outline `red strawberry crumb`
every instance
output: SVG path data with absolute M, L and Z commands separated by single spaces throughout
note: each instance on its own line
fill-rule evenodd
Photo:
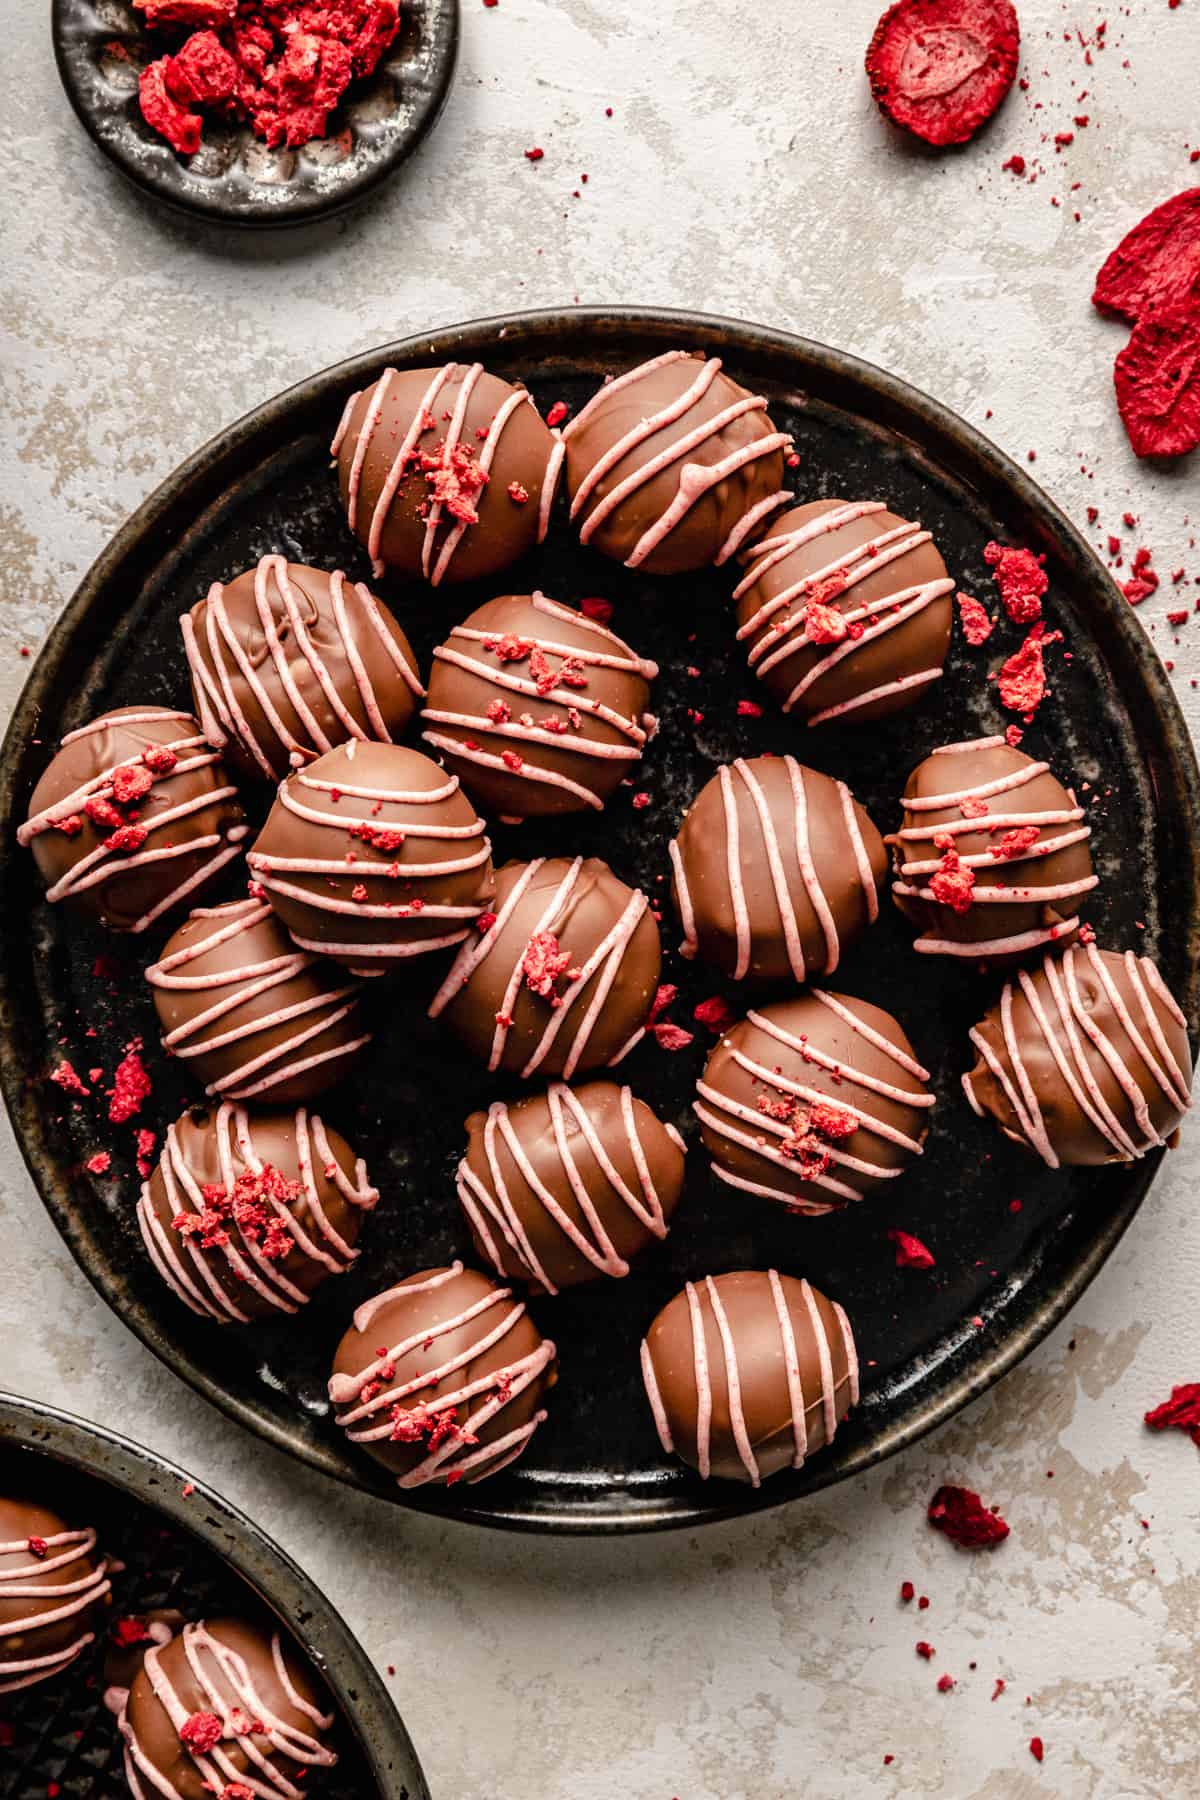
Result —
M 164 776 L 175 769 L 178 759 L 176 752 L 167 745 L 148 745 L 143 749 L 141 758 L 146 767 L 150 769 L 155 776 Z
M 640 791 L 632 797 L 631 804 L 635 810 L 642 810 L 648 807 L 651 803 L 651 797 L 649 793 L 644 791 Z
M 648 1023 L 653 1024 L 674 1003 L 678 996 L 678 989 L 675 984 L 663 983 L 657 988 L 649 1014 Z
M 1011 1200 L 1008 1204 L 1008 1212 L 1015 1215 L 1021 1213 L 1023 1209 L 1023 1202 L 1020 1198 Z
M 179 1728 L 178 1735 L 181 1742 L 197 1755 L 208 1755 L 221 1740 L 223 1733 L 222 1722 L 218 1716 L 210 1712 L 197 1711 L 191 1714 Z
M 1040 828 L 1036 825 L 1028 825 L 1013 829 L 1003 834 L 998 844 L 991 846 L 990 854 L 994 860 L 1009 860 L 1021 858 L 1039 840 Z
M 1013 173 L 1018 176 L 1023 176 L 1026 171 L 1026 160 L 1021 154 L 1014 154 L 1001 164 L 1004 171 Z
M 188 1500 L 194 1495 L 195 1489 L 195 1484 L 189 1481 L 183 1484 L 180 1491 L 183 1499 Z
M 68 1059 L 62 1059 L 55 1069 L 51 1071 L 48 1078 L 65 1092 L 87 1097 L 91 1091 L 83 1082 Z
M 532 163 L 536 163 L 543 159 L 544 155 L 544 150 L 540 147 L 536 146 L 528 149 L 524 152 L 525 158 Z
M 1025 735 L 1021 728 L 1014 724 L 1010 724 L 1005 730 L 1004 734 L 1005 740 L 1009 747 L 1014 748 L 1018 747 Z
M 901 1585 L 900 1590 L 900 1598 L 903 1603 L 907 1604 L 911 1602 L 915 1595 L 915 1588 L 913 1583 L 909 1580 L 905 1580 Z
M 545 416 L 545 422 L 552 429 L 556 428 L 568 418 L 569 408 L 565 401 L 559 400 L 552 404 Z M 599 602 L 584 600 L 581 604 L 581 609 L 590 617 L 597 616 L 589 610 L 589 606 L 597 604 L 608 607 L 609 603 L 603 601 Z
M 124 1123 L 138 1114 L 152 1090 L 152 1084 L 141 1058 L 141 1039 L 135 1039 L 127 1046 L 125 1055 L 117 1067 L 107 1115 L 112 1123 Z
M 491 701 L 487 709 L 487 718 L 494 723 L 507 723 L 511 718 L 511 709 L 507 702 L 497 697 Z
M 153 1152 L 156 1144 L 156 1133 L 148 1128 L 141 1128 L 137 1130 L 135 1142 L 138 1172 L 144 1180 L 151 1174 Z
M 858 1121 L 854 1115 L 827 1102 L 815 1101 L 810 1104 L 807 1113 L 807 1124 L 810 1129 L 833 1141 L 840 1141 L 852 1135 L 858 1128 Z
M 696 1004 L 693 1010 L 693 1019 L 708 1030 L 718 1035 L 727 1029 L 734 1021 L 735 1015 L 723 997 L 714 995 Z
M 1007 1683 L 1003 1677 L 996 1677 L 992 1694 L 990 1699 L 994 1702 L 1005 1692 Z
M 977 647 L 983 644 L 994 630 L 994 622 L 980 601 L 972 595 L 961 591 L 955 595 L 963 632 L 969 645 Z
M 1180 609 L 1170 611 L 1166 614 L 1167 622 L 1174 627 L 1179 627 L 1186 623 L 1190 616 L 1187 609 Z
M 580 610 L 587 617 L 598 624 L 605 625 L 610 621 L 614 610 L 611 602 L 598 597 L 586 597 L 580 603 Z M 566 417 L 565 405 L 561 416 Z M 552 422 L 548 414 L 547 423 Z
M 516 752 L 509 749 L 501 752 L 501 760 L 509 770 L 515 773 L 520 771 L 524 767 L 523 758 Z
M 507 491 L 509 498 L 515 505 L 526 505 L 530 497 L 526 486 L 515 480 L 509 484 Z
M 527 945 L 522 963 L 525 985 L 535 994 L 556 1006 L 562 1003 L 556 984 L 563 979 L 571 980 L 577 978 L 578 970 L 571 967 L 572 957 L 570 950 L 560 950 L 557 935 L 547 931 L 532 935 Z
M 963 864 L 951 838 L 943 834 L 935 839 L 935 846 L 943 851 L 938 869 L 930 878 L 930 890 L 936 902 L 950 907 L 955 913 L 962 914 L 970 910 L 975 879 L 974 871 Z
M 935 1492 L 927 1511 L 928 1522 L 959 1547 L 966 1549 L 991 1548 L 1003 1541 L 1010 1534 L 1010 1527 L 1004 1520 L 984 1507 L 977 1493 L 959 1486 L 943 1485 Z
M 837 608 L 824 604 L 814 596 L 807 603 L 805 610 L 805 638 L 809 644 L 818 645 L 837 643 L 845 639 L 849 629 L 845 617 Z
M 959 810 L 965 818 L 974 818 L 988 815 L 990 808 L 987 800 L 971 795 L 967 795 L 959 802 Z
M 497 914 L 490 911 L 485 911 L 476 916 L 475 927 L 481 934 L 485 934 L 493 929 L 497 922 Z
M 119 827 L 104 841 L 104 848 L 117 853 L 131 854 L 141 849 L 148 835 L 147 827 L 140 825 L 127 824 Z
M 1044 649 L 1062 638 L 1061 632 L 1046 633 L 1044 622 L 1040 621 L 1033 626 L 1021 647 L 1004 662 L 999 673 L 998 688 L 1000 699 L 1007 708 L 1028 716 L 1032 714 L 1045 697 L 1046 687 Z
M 1044 1744 L 1041 1736 L 1032 1736 L 1029 1742 L 1029 1750 L 1032 1757 L 1040 1764 L 1044 1759 Z
M 928 1269 L 936 1266 L 934 1257 L 925 1244 L 915 1236 L 897 1228 L 890 1228 L 887 1233 L 888 1239 L 895 1244 L 895 1263 L 898 1268 Z
M 673 1023 L 657 1023 L 649 1027 L 659 1047 L 669 1052 L 674 1052 L 684 1049 L 694 1041 L 694 1034 Z
M 956 1685 L 955 1679 L 946 1672 L 939 1677 L 937 1684 L 937 1690 L 941 1693 L 945 1693 L 951 1691 Z
M 111 780 L 113 799 L 118 805 L 126 806 L 143 797 L 152 787 L 154 778 L 151 770 L 145 764 L 120 766 L 113 773 Z
M 1152 1430 L 1180 1429 L 1188 1434 L 1196 1446 L 1200 1449 L 1200 1383 L 1186 1383 L 1173 1387 L 1169 1400 L 1144 1414 L 1144 1423 Z
M 110 1628 L 110 1636 L 114 1644 L 121 1648 L 131 1647 L 140 1643 L 149 1641 L 150 1634 L 144 1619 L 132 1616 L 126 1616 L 116 1619 Z
M 89 1157 L 85 1165 L 88 1171 L 93 1174 L 103 1174 L 108 1172 L 111 1166 L 111 1156 L 108 1151 L 102 1150 L 94 1153 Z
M 737 715 L 741 717 L 756 718 L 761 718 L 763 709 L 759 703 L 748 699 L 739 699 L 737 703 Z
M 26 1538 L 26 1547 L 30 1554 L 38 1560 L 44 1560 L 48 1553 L 48 1546 L 46 1541 L 43 1537 L 34 1535 Z
M 992 567 L 1002 603 L 1008 616 L 1016 624 L 1030 624 L 1040 618 L 1042 612 L 1041 599 L 1050 584 L 1042 565 L 1043 560 L 1024 547 L 1002 545 L 992 540 L 984 549 L 984 560 Z
M 918 1641 L 915 1646 L 915 1651 L 918 1656 L 927 1661 L 932 1659 L 935 1654 L 935 1649 L 931 1644 L 925 1641 Z

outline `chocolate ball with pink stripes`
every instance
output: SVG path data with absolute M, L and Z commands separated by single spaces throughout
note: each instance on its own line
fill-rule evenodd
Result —
M 828 1446 L 859 1393 L 859 1366 L 852 1328 L 843 1308 L 803 1280 L 771 1270 L 734 1271 L 688 1283 L 656 1316 L 641 1346 L 643 1380 L 660 1443 L 699 1474 L 757 1486 L 785 1469 L 802 1467 L 807 1457 Z
M 180 621 L 196 708 L 206 737 L 243 775 L 273 782 L 350 738 L 392 742 L 403 735 L 424 695 L 411 646 L 392 614 L 360 581 L 288 561 L 282 555 L 269 555 L 227 584 L 215 583 Z
M 0 1495 L 0 1694 L 9 1694 L 59 1676 L 93 1645 L 110 1597 L 112 1564 L 97 1548 L 97 1532 L 93 1527 L 73 1528 L 54 1510 L 27 1496 Z

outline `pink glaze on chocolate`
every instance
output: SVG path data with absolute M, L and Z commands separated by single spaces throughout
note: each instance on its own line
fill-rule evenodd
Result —
M 0 1597 L 6 1601 L 29 1600 L 34 1604 L 29 1614 L 0 1624 L 0 1638 L 8 1639 L 35 1633 L 41 1628 L 80 1615 L 110 1592 L 108 1559 L 101 1557 L 90 1574 L 72 1581 L 53 1584 L 25 1579 L 34 1573 L 40 1577 L 66 1568 L 81 1558 L 91 1556 L 98 1540 L 94 1528 L 67 1530 L 44 1539 L 47 1554 L 35 1557 L 30 1550 L 30 1539 L 0 1543 Z M 94 1632 L 85 1629 L 66 1647 L 46 1655 L 0 1659 L 0 1693 L 16 1691 L 61 1673 L 94 1641 Z

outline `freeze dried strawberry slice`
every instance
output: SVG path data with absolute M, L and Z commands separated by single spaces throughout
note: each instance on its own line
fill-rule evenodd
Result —
M 1145 312 L 1187 303 L 1200 308 L 1200 187 L 1179 193 L 1157 207 L 1128 232 L 1100 269 L 1092 298 L 1099 311 L 1136 323 Z
M 1017 70 L 1020 36 L 1017 16 L 1011 0 L 899 0 L 881 17 L 868 48 L 866 66 L 874 98 L 883 112 L 896 124 L 935 146 L 967 142 L 998 108 L 1012 84 Z
M 1136 324 L 1128 343 L 1115 359 L 1114 376 L 1118 407 L 1132 447 L 1139 457 L 1177 457 L 1200 446 L 1200 298 L 1194 306 L 1177 306 L 1147 315 Z

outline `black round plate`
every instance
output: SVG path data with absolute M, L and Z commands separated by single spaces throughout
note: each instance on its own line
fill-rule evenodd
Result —
M 857 1472 L 944 1420 L 1016 1362 L 1082 1292 L 1133 1217 L 1157 1164 L 1050 1174 L 972 1116 L 958 1091 L 968 1029 L 992 997 L 988 982 L 912 954 L 909 932 L 890 905 L 836 982 L 895 1011 L 935 1076 L 939 1102 L 925 1159 L 889 1196 L 820 1220 L 801 1220 L 713 1183 L 697 1147 L 671 1238 L 628 1277 L 534 1303 L 535 1315 L 560 1346 L 561 1376 L 547 1422 L 515 1469 L 477 1487 L 410 1494 L 408 1503 L 472 1520 L 553 1530 L 596 1530 L 690 1523 L 787 1499 Z M 679 343 L 723 356 L 732 376 L 764 392 L 801 453 L 794 479 L 800 496 L 876 496 L 932 529 L 959 584 L 991 597 L 983 550 L 991 537 L 1029 544 L 1047 556 L 1050 621 L 1067 639 L 1052 661 L 1054 689 L 1024 741 L 1089 792 L 1101 886 L 1090 913 L 1103 943 L 1148 949 L 1195 1017 L 1199 772 L 1161 667 L 1122 597 L 1082 540 L 1025 475 L 945 409 L 877 370 L 814 343 L 733 322 L 687 315 L 582 310 L 514 316 L 413 338 L 327 371 L 249 415 L 188 461 L 136 514 L 93 568 L 44 647 L 11 726 L 0 767 L 0 805 L 12 828 L 59 733 L 126 701 L 187 703 L 177 618 L 216 578 L 227 579 L 268 551 L 368 574 L 340 514 L 326 449 L 346 396 L 384 366 L 479 358 L 499 375 L 526 377 L 540 405 L 581 403 L 603 376 Z M 496 1089 L 423 1014 L 441 966 L 375 990 L 381 1023 L 369 1069 L 323 1108 L 363 1153 L 384 1196 L 354 1275 L 327 1285 L 301 1319 L 247 1331 L 205 1325 L 174 1301 L 147 1264 L 136 1225 L 129 1134 L 103 1125 L 103 1099 L 69 1106 L 43 1076 L 61 1057 L 108 1066 L 135 1033 L 156 1044 L 154 1015 L 139 971 L 153 948 L 104 939 L 41 902 L 31 859 L 12 850 L 5 865 L 0 941 L 3 1085 L 39 1191 L 92 1281 L 151 1349 L 233 1416 L 330 1473 L 399 1498 L 395 1488 L 340 1441 L 323 1392 L 332 1349 L 355 1304 L 402 1274 L 470 1251 L 452 1187 L 464 1116 Z M 506 577 L 506 590 L 612 598 L 617 628 L 663 666 L 653 702 L 663 725 L 636 782 L 653 800 L 636 812 L 625 789 L 601 816 L 493 831 L 497 857 L 579 849 L 603 854 L 624 875 L 665 896 L 666 844 L 686 804 L 717 763 L 739 753 L 788 749 L 847 779 L 884 829 L 893 826 L 905 771 L 936 744 L 1003 727 L 984 654 L 957 644 L 926 711 L 866 730 L 806 732 L 766 704 L 760 721 L 738 716 L 736 701 L 755 692 L 731 632 L 727 573 L 667 581 L 625 571 L 580 548 L 560 515 L 545 548 Z M 829 1453 L 752 1491 L 698 1480 L 661 1456 L 641 1387 L 637 1350 L 644 1328 L 686 1276 L 770 1264 L 809 1277 L 846 1305 L 859 1336 L 867 1393 Z M 701 1030 L 690 1050 L 668 1055 L 650 1039 L 628 1059 L 622 1075 L 695 1141 L 689 1103 L 707 1045 Z M 422 656 L 486 594 L 383 585 Z M 179 1070 L 156 1058 L 152 1123 L 160 1130 L 194 1097 Z M 898 1271 L 885 1231 L 893 1222 L 920 1235 L 938 1258 L 932 1274 Z M 663 977 L 680 984 L 679 1021 L 720 984 L 671 954 Z M 113 1175 L 94 1181 L 80 1167 L 99 1140 L 114 1150 Z M 126 973 L 113 984 L 91 975 L 98 951 L 118 956 Z M 1022 635 L 1006 625 L 987 646 L 994 665 Z M 667 909 L 663 940 L 672 951 L 679 938 Z
M 74 1524 L 96 1526 L 100 1547 L 125 1567 L 113 1577 L 112 1619 L 171 1607 L 192 1618 L 270 1609 L 317 1667 L 339 1711 L 338 1765 L 320 1791 L 327 1800 L 429 1800 L 428 1789 L 407 1732 L 374 1666 L 322 1592 L 252 1521 L 184 1471 L 121 1437 L 51 1408 L 0 1393 L 0 1490 L 42 1498 Z M 129 1800 L 115 1722 L 102 1703 L 103 1645 L 98 1641 L 61 1677 L 2 1697 L 3 1718 L 12 1728 L 12 1742 L 0 1742 L 0 1800 L 24 1800 L 56 1790 L 72 1800 Z
M 128 0 L 52 0 L 51 25 L 59 73 L 74 110 L 94 142 L 128 178 L 151 197 L 218 224 L 273 228 L 306 224 L 351 206 L 394 171 L 432 129 L 446 100 L 457 57 L 459 25 L 458 0 L 403 0 L 400 33 L 371 76 L 353 84 L 330 120 L 327 136 L 297 150 L 268 150 L 247 125 L 208 119 L 200 149 L 193 157 L 182 157 L 143 120 L 138 103 L 139 70 L 163 52 L 162 34 L 150 34 Z

